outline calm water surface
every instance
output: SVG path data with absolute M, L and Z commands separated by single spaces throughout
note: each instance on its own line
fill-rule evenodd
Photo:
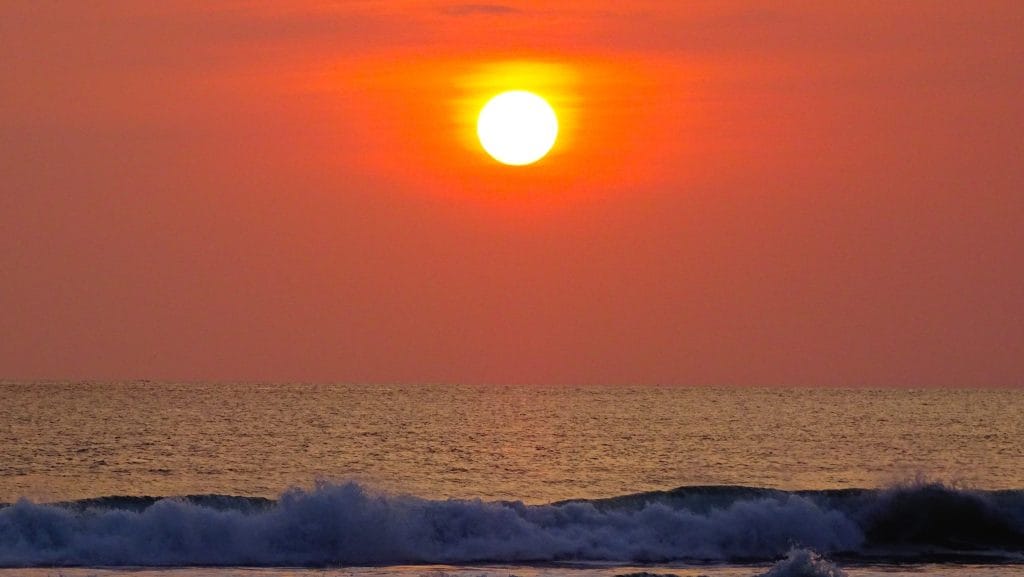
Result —
M 173 495 L 211 493 L 273 497 L 292 485 L 308 486 L 314 479 L 356 479 L 378 488 L 436 498 L 519 499 L 534 503 L 581 497 L 602 497 L 695 484 L 733 484 L 789 489 L 880 487 L 919 474 L 989 489 L 1024 487 L 1024 392 L 1012 390 L 965 391 L 547 387 L 316 385 L 223 385 L 128 383 L 3 383 L 0 392 L 0 502 L 26 496 L 45 502 L 108 495 Z

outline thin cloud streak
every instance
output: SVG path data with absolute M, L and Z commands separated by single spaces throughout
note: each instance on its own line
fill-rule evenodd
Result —
M 441 8 L 442 13 L 455 16 L 490 15 L 503 15 L 521 13 L 521 10 L 513 6 L 498 4 L 458 4 L 456 5 L 449 5 Z

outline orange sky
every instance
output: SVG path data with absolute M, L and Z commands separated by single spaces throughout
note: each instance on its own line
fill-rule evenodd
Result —
M 636 383 L 755 385 L 1024 385 L 1024 5 L 1019 2 L 790 2 L 771 9 L 754 2 L 550 1 L 462 4 L 428 0 L 125 2 L 7 2 L 0 20 L 0 305 L 0 379 L 57 378 L 385 382 Z M 525 84 L 549 97 L 561 115 L 563 132 L 551 155 L 533 167 L 509 168 L 492 162 L 473 142 L 472 117 L 489 93 Z

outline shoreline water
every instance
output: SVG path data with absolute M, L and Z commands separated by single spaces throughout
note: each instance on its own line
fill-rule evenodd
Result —
M 652 566 L 560 567 L 556 566 L 484 565 L 460 566 L 442 565 L 364 567 L 327 567 L 313 568 L 291 567 L 180 567 L 167 568 L 151 567 L 88 567 L 0 568 L 0 577 L 1015 577 L 1023 574 L 1020 565 L 990 564 L 955 565 L 930 563 L 901 565 L 846 564 L 825 559 L 812 567 L 796 566 L 782 559 L 773 563 L 761 564 L 726 564 L 691 566 L 672 565 Z

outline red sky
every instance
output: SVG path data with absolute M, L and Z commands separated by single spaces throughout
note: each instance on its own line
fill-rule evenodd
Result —
M 0 30 L 0 378 L 249 380 L 272 381 L 793 385 L 1024 385 L 1024 6 L 1018 1 L 942 2 L 757 2 L 553 1 L 463 4 L 423 0 L 326 2 L 313 0 L 126 2 L 6 2 Z M 470 121 L 481 98 L 508 83 L 530 83 L 553 101 L 563 118 L 563 135 L 549 159 L 519 170 L 494 164 L 472 143 Z

